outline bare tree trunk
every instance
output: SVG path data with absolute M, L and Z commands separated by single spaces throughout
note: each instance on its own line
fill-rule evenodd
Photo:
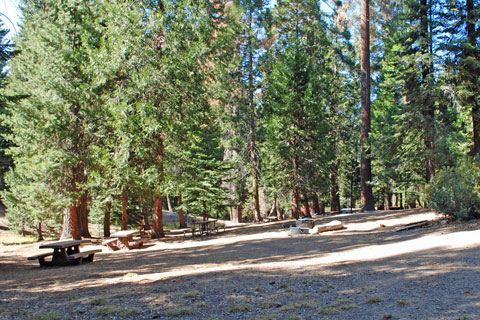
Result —
M 306 193 L 303 196 L 303 203 L 304 215 L 309 218 L 312 218 L 312 214 L 311 216 L 309 201 L 308 196 Z
M 91 236 L 89 232 L 88 223 L 88 196 L 86 192 L 80 197 L 77 207 L 77 214 L 78 228 L 81 236 L 83 237 L 90 238 Z
M 237 213 L 238 223 L 242 223 L 243 221 L 243 212 L 242 214 L 243 209 L 241 204 L 238 204 L 237 207 Z
M 162 204 L 163 200 L 161 194 L 154 196 L 153 210 L 152 217 L 152 230 L 153 228 L 152 238 L 161 238 L 165 236 L 163 228 L 163 211 Z
M 293 180 L 292 201 L 292 218 L 297 219 L 299 219 L 299 210 L 300 212 L 299 201 L 298 180 L 298 173 L 299 165 L 298 156 L 294 154 L 293 161 Z
M 299 193 L 295 186 L 292 192 L 292 218 L 295 219 L 299 219 Z
M 167 197 L 166 195 L 167 201 L 168 211 L 173 213 L 173 208 L 168 194 Z
M 127 220 L 127 193 L 125 187 L 122 191 L 122 230 L 126 230 L 128 229 Z
M 207 221 L 208 220 L 208 216 L 207 211 L 205 204 L 204 203 L 202 213 L 202 217 L 203 221 Z
M 42 224 L 40 221 L 37 225 L 37 231 L 38 237 L 37 241 L 39 242 L 44 240 L 42 232 Z
M 150 230 L 151 230 L 150 222 L 149 220 L 148 213 L 148 209 L 144 207 L 142 207 L 141 210 L 143 218 L 143 222 L 144 228 L 145 231 Z
M 370 150 L 368 138 L 371 128 L 370 92 L 370 45 L 369 22 L 369 0 L 361 0 L 361 84 L 362 88 L 361 93 L 361 201 L 362 211 L 369 211 L 374 210 L 374 202 L 371 184 L 372 180 Z
M 71 226 L 71 214 L 70 209 L 66 208 L 65 207 L 64 212 L 63 219 L 61 237 L 59 238 L 63 240 L 65 239 L 74 238 L 72 237 Z
M 320 214 L 320 210 L 319 201 L 317 194 L 317 193 L 314 192 L 312 195 L 313 209 L 315 214 Z
M 262 221 L 259 203 L 259 193 L 258 189 L 259 179 L 259 172 L 258 167 L 259 163 L 257 154 L 256 143 L 256 111 L 254 99 L 255 86 L 254 81 L 254 71 L 253 60 L 254 56 L 253 45 L 254 29 L 253 22 L 253 14 L 252 10 L 249 10 L 248 26 L 249 30 L 249 40 L 248 58 L 249 62 L 248 71 L 248 94 L 250 114 L 250 156 L 252 180 L 252 191 L 254 211 L 254 221 L 258 222 Z
M 75 240 L 81 240 L 81 236 L 80 231 L 77 224 L 78 223 L 77 214 L 77 209 L 76 205 L 72 204 L 70 208 L 70 229 L 72 237 Z
M 391 210 L 391 205 L 390 194 L 387 189 L 384 194 L 385 210 Z
M 325 203 L 322 199 L 319 203 L 319 214 L 321 215 L 325 215 Z
M 476 20 L 478 23 L 478 15 L 476 18 L 476 13 L 479 9 L 479 7 L 475 8 L 474 0 L 466 0 L 466 29 L 469 45 L 464 50 L 465 58 L 473 58 L 472 61 L 479 61 L 480 59 L 477 49 L 477 43 L 478 31 L 476 31 Z M 471 105 L 472 109 L 471 114 L 473 126 L 473 148 L 472 152 L 474 156 L 480 156 L 480 99 L 478 95 L 473 92 L 467 99 L 467 105 Z M 473 76 L 470 76 L 471 85 L 478 91 L 480 84 L 478 80 L 478 72 L 472 71 Z
M 106 205 L 106 209 L 104 217 L 104 237 L 110 237 L 110 220 L 112 204 L 109 200 Z

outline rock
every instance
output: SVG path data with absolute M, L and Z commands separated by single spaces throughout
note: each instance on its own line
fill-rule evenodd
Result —
M 315 224 L 315 222 L 313 219 L 307 218 L 301 218 L 303 219 L 296 220 L 295 225 L 296 227 L 303 228 L 307 228 L 311 229 L 314 228 Z
M 292 227 L 294 226 L 290 227 L 288 234 L 290 236 L 300 235 L 305 234 L 309 234 L 310 229 L 306 228 Z

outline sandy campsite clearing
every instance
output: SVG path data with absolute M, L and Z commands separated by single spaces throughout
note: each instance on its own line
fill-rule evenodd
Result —
M 148 241 L 144 249 L 111 252 L 105 249 L 96 255 L 94 263 L 65 267 L 39 268 L 37 261 L 27 261 L 26 257 L 38 253 L 39 244 L 0 246 L 0 319 L 321 319 L 480 319 L 480 226 L 478 222 L 466 223 L 443 223 L 438 215 L 428 210 L 406 210 L 402 211 L 383 211 L 316 217 L 317 225 L 340 219 L 346 229 L 319 234 L 289 237 L 279 222 L 231 226 L 217 235 L 194 238 L 170 235 L 166 239 Z M 395 227 L 422 220 L 433 221 L 428 227 L 396 232 Z

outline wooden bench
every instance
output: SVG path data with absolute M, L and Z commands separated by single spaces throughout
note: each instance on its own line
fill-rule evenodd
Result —
M 118 238 L 111 238 L 113 239 L 105 240 L 102 244 L 107 246 L 110 250 L 111 249 L 115 251 L 115 250 L 119 250 L 119 246 L 118 248 L 117 243 Z
M 53 252 L 48 252 L 46 253 L 39 254 L 32 256 L 31 256 L 26 259 L 31 260 L 36 260 L 38 259 L 40 266 L 46 266 L 47 264 L 47 262 L 45 260 L 46 257 L 54 255 L 53 254 Z
M 100 249 L 94 249 L 92 250 L 84 251 L 68 255 L 68 259 L 70 260 L 74 260 L 79 264 L 83 262 L 93 262 L 94 254 L 103 250 Z
M 135 249 L 143 246 L 144 240 L 145 239 L 138 239 L 140 240 L 130 241 L 129 240 L 128 245 L 129 249 Z

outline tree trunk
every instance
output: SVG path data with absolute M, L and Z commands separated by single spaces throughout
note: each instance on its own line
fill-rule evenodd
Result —
M 144 228 L 145 231 L 150 230 L 151 230 L 150 222 L 149 220 L 148 213 L 148 209 L 146 207 L 142 206 L 141 210 L 143 218 L 143 222 Z
M 390 193 L 387 191 L 386 190 L 384 194 L 385 210 L 391 210 L 391 206 Z
M 361 95 L 361 201 L 362 211 L 369 211 L 374 210 L 374 202 L 371 183 L 372 179 L 371 167 L 370 150 L 368 138 L 371 128 L 370 92 L 370 45 L 369 22 L 369 0 L 361 0 L 361 88 L 362 86 Z
M 110 237 L 110 220 L 112 204 L 109 200 L 106 205 L 106 210 L 104 216 L 104 237 Z
M 248 61 L 249 64 L 248 69 L 248 98 L 250 113 L 250 156 L 252 180 L 252 191 L 254 211 L 254 221 L 258 222 L 262 221 L 259 203 L 259 193 L 258 189 L 259 179 L 259 173 L 258 166 L 259 164 L 256 147 L 256 109 L 254 99 L 255 88 L 254 79 L 254 70 L 253 61 L 254 55 L 253 46 L 254 28 L 253 23 L 253 13 L 250 8 L 248 20 L 249 26 Z
M 60 239 L 62 240 L 72 238 L 71 223 L 71 214 L 70 209 L 66 208 L 65 207 L 64 212 L 63 219 L 61 236 Z
M 313 209 L 315 214 L 320 214 L 320 209 L 319 200 L 317 194 L 318 193 L 313 193 L 312 195 Z
M 299 219 L 299 212 L 300 208 L 299 203 L 298 179 L 298 173 L 299 165 L 298 156 L 294 154 L 293 161 L 293 178 L 292 203 L 292 218 L 297 219 Z
M 422 65 L 422 89 L 427 91 L 424 93 L 423 102 L 421 100 L 423 121 L 425 156 L 425 178 L 427 183 L 429 183 L 435 174 L 434 156 L 435 142 L 435 103 L 434 99 L 431 95 L 431 91 L 433 88 L 433 81 L 432 77 L 433 69 L 433 59 L 430 47 L 432 41 L 431 36 L 429 13 L 429 6 L 427 0 L 420 0 L 420 30 L 419 30 L 422 42 L 420 42 L 422 55 L 429 56 L 429 63 L 423 62 Z
M 77 210 L 77 206 L 74 204 L 72 204 L 70 208 L 70 229 L 72 237 L 75 240 L 81 240 L 81 236 L 80 231 L 78 227 Z
M 292 218 L 295 219 L 299 219 L 299 193 L 295 186 L 292 192 Z
M 471 114 L 473 126 L 473 151 L 472 149 L 473 156 L 480 156 L 480 100 L 478 92 L 480 85 L 478 78 L 479 71 L 477 67 L 476 70 L 471 70 L 471 75 L 468 80 L 475 91 L 470 94 L 467 98 L 467 105 L 471 106 L 472 109 Z M 468 42 L 468 46 L 465 46 L 464 53 L 465 59 L 473 58 L 472 61 L 480 61 L 477 44 L 478 31 L 476 31 L 476 20 L 478 22 L 478 13 L 479 7 L 475 8 L 474 0 L 466 0 L 466 30 Z
M 167 201 L 168 211 L 173 213 L 173 208 L 168 194 L 167 197 L 166 195 Z
M 208 216 L 206 207 L 207 206 L 203 205 L 202 215 L 202 219 L 203 221 L 207 221 L 208 220 Z
M 127 193 L 125 187 L 122 191 L 122 230 L 128 230 L 127 219 Z
M 183 209 L 181 207 L 178 211 L 179 218 L 180 228 L 186 228 L 187 226 L 185 218 L 183 213 Z M 178 205 L 181 206 L 182 202 L 182 197 L 181 193 L 178 197 Z
M 321 215 L 325 215 L 325 203 L 322 199 L 319 203 L 319 214 Z
M 238 204 L 237 207 L 237 213 L 238 223 L 242 223 L 243 222 L 243 218 L 242 215 L 243 215 L 242 211 L 243 209 L 241 204 Z
M 161 194 L 154 196 L 152 219 L 152 238 L 161 238 L 165 236 L 163 228 L 163 210 L 162 205 L 163 199 Z
M 37 226 L 37 231 L 38 237 L 37 241 L 39 242 L 44 240 L 42 230 L 42 224 L 40 221 Z
M 263 212 L 263 216 L 267 216 L 269 215 L 268 202 L 267 190 L 266 187 L 264 187 L 262 188 L 260 206 L 260 211 Z
M 308 196 L 309 195 L 305 194 L 303 196 L 303 208 L 304 216 L 310 218 L 312 218 L 311 211 L 310 213 L 310 208 Z
M 330 169 L 330 211 L 332 212 L 336 211 L 340 211 L 340 198 L 339 194 L 338 177 L 338 171 L 339 161 L 337 158 L 332 165 Z
M 88 223 L 88 196 L 86 192 L 80 197 L 77 207 L 77 224 L 79 232 L 82 237 L 91 238 L 91 236 L 89 232 Z
M 403 193 L 402 191 L 399 195 L 399 206 L 402 210 L 404 208 L 403 201 Z

